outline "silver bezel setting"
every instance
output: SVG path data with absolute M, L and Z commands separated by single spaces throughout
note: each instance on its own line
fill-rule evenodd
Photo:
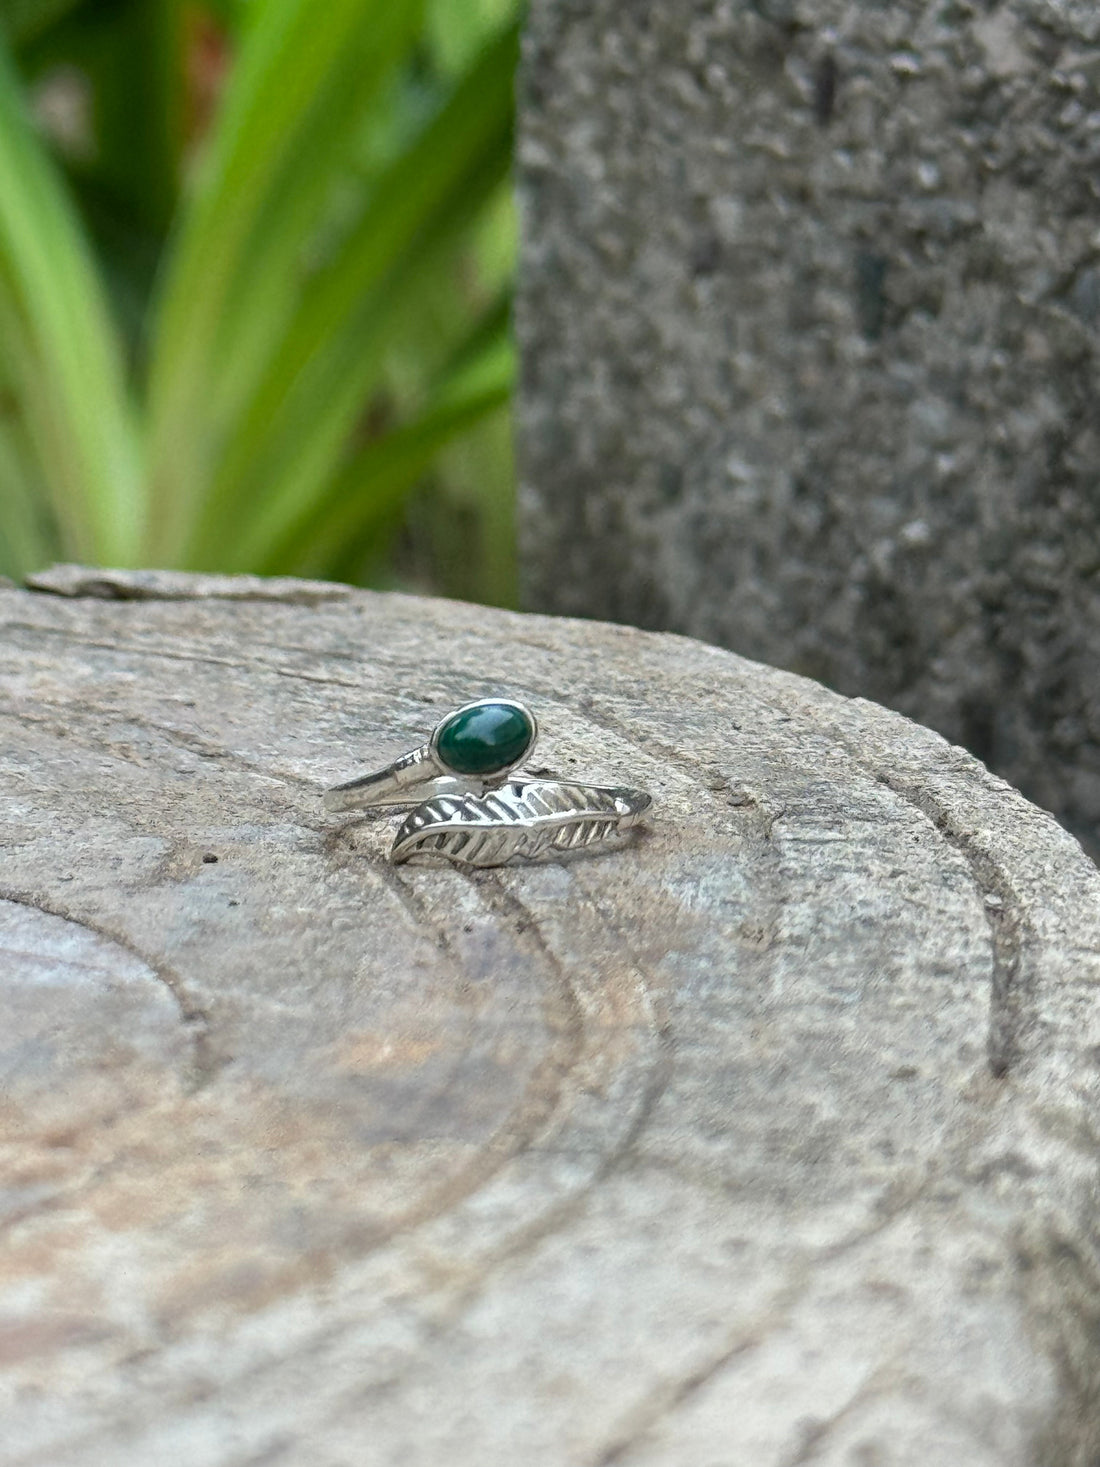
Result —
M 429 755 L 436 766 L 445 774 L 452 777 L 469 781 L 473 785 L 480 784 L 486 789 L 490 789 L 503 782 L 529 758 L 538 742 L 539 730 L 537 718 L 527 705 L 515 699 L 499 697 L 487 697 L 467 703 L 449 711 L 436 725 L 431 734 L 428 745 Z M 461 715 L 479 708 L 491 706 L 502 706 L 518 710 L 526 720 L 531 730 L 530 740 L 518 757 L 498 770 L 486 775 L 471 774 L 456 770 L 446 763 L 439 751 L 439 739 L 444 729 Z

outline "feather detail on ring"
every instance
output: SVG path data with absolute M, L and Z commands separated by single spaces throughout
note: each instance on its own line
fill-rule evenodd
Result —
M 462 865 L 485 867 L 501 865 L 516 856 L 530 859 L 582 850 L 608 839 L 636 824 L 652 805 L 651 795 L 637 789 L 567 783 L 553 780 L 515 778 L 483 795 L 441 795 L 428 800 L 410 813 L 396 834 L 390 859 L 397 864 L 416 856 L 440 857 Z

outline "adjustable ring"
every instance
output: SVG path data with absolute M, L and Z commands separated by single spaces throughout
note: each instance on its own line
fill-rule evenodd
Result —
M 323 801 L 330 812 L 396 805 L 406 806 L 436 795 L 480 795 L 505 779 L 534 749 L 539 730 L 534 715 L 520 702 L 498 699 L 482 699 L 455 709 L 437 724 L 428 742 L 381 770 L 362 774 L 327 791 Z
M 534 748 L 539 731 L 534 715 L 522 703 L 501 699 L 482 699 L 456 709 L 438 722 L 428 742 L 380 770 L 364 773 L 325 792 L 325 807 L 333 812 L 391 806 L 415 806 L 398 829 L 389 855 L 392 863 L 423 857 L 441 859 L 462 866 L 498 866 L 517 856 L 532 860 L 611 844 L 642 820 L 653 803 L 649 793 L 626 786 L 594 785 L 528 774 L 517 768 Z

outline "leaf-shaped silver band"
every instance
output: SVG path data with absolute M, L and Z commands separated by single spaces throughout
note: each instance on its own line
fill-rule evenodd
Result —
M 628 787 L 587 785 L 518 775 L 485 794 L 442 794 L 427 800 L 409 814 L 396 834 L 389 858 L 396 864 L 420 857 L 442 859 L 461 866 L 497 867 L 515 858 L 536 859 L 594 848 L 614 840 L 640 822 L 653 803 L 649 793 Z

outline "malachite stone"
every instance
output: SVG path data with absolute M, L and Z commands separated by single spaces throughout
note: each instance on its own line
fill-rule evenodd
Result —
M 448 768 L 456 773 L 468 775 L 490 775 L 504 770 L 521 759 L 533 741 L 534 729 L 529 716 L 516 704 L 495 701 L 454 713 L 441 727 L 436 743 L 438 755 Z

